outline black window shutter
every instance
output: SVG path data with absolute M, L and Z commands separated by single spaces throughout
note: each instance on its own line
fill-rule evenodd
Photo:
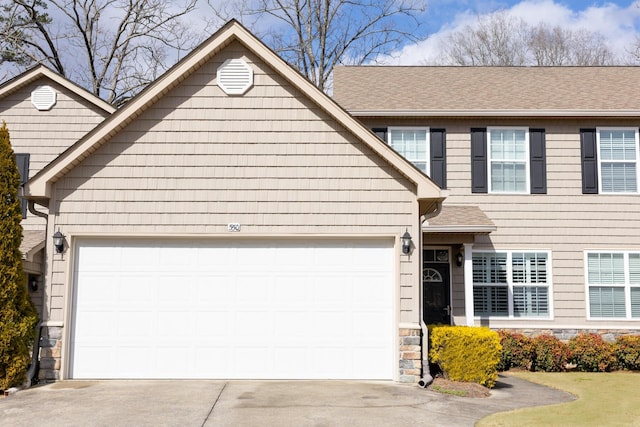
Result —
M 20 176 L 20 185 L 22 186 L 29 178 L 29 159 L 30 155 L 28 154 L 16 153 L 15 156 L 17 166 Z M 27 200 L 23 199 L 21 200 L 22 210 L 22 217 L 26 219 L 27 211 Z
M 530 178 L 531 182 L 530 186 L 531 194 L 547 194 L 546 165 L 546 140 L 545 129 L 530 129 L 529 133 L 530 153 Z
M 371 128 L 372 132 L 376 134 L 379 138 L 385 142 L 389 142 L 387 140 L 387 128 Z
M 487 172 L 487 135 L 486 128 L 471 128 L 471 164 L 472 186 L 472 193 L 488 193 Z
M 430 136 L 430 178 L 443 189 L 446 188 L 446 133 L 445 129 L 431 129 Z
M 596 133 L 596 129 L 580 129 L 581 153 L 582 175 L 582 190 L 583 194 L 598 194 L 598 163 L 597 154 Z

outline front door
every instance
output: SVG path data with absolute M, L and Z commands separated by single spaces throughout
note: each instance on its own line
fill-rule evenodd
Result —
M 451 324 L 450 287 L 450 258 L 448 249 L 423 249 L 423 319 L 426 324 Z

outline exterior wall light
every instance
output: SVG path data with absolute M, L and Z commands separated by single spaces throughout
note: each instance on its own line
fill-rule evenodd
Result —
M 412 241 L 412 237 L 409 233 L 407 228 L 405 232 L 401 237 L 402 241 L 402 253 L 406 255 L 410 253 L 411 249 Z
M 53 239 L 53 244 L 55 248 L 56 253 L 61 254 L 64 250 L 64 238 L 65 236 L 61 233 L 59 229 L 56 231 L 52 237 Z
M 28 278 L 29 289 L 33 292 L 36 292 L 38 289 L 38 281 L 37 277 L 33 275 L 29 275 Z
M 459 250 L 456 256 L 456 263 L 457 267 L 461 267 L 463 263 L 464 259 L 464 257 L 461 251 Z

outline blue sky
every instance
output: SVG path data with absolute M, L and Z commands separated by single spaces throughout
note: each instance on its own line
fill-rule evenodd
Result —
M 471 14 L 483 14 L 502 9 L 509 9 L 521 3 L 531 3 L 540 5 L 541 10 L 544 10 L 546 1 L 528 1 L 528 2 L 512 0 L 428 0 L 428 6 L 425 18 L 425 24 L 434 32 L 438 31 L 442 25 L 452 23 L 458 15 L 466 13 Z M 602 1 L 600 0 L 557 0 L 552 2 L 578 13 L 584 11 L 590 8 L 601 8 L 613 5 L 623 8 L 626 8 L 639 1 L 623 0 Z
M 610 48 L 620 56 L 628 56 L 628 51 L 632 49 L 633 44 L 640 35 L 640 0 L 613 0 L 609 1 L 593 0 L 449 0 L 428 0 L 428 8 L 422 18 L 424 27 L 429 36 L 426 40 L 420 43 L 407 45 L 402 51 L 394 53 L 393 57 L 383 61 L 388 63 L 409 65 L 431 63 L 438 52 L 438 43 L 450 33 L 463 28 L 467 25 L 473 26 L 479 16 L 500 10 L 505 10 L 533 25 L 544 22 L 552 26 L 559 25 L 568 29 L 577 29 L 584 28 L 601 33 L 607 40 Z

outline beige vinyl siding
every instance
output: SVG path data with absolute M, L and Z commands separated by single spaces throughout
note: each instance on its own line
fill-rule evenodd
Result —
M 333 120 L 271 69 L 256 61 L 254 56 L 237 43 L 233 43 L 171 91 L 55 184 L 53 194 L 57 226 L 68 236 L 113 234 L 164 237 L 194 235 L 205 238 L 228 237 L 227 224 L 240 223 L 242 228 L 237 237 L 248 236 L 272 237 L 285 236 L 400 236 L 407 227 L 414 236 L 418 233 L 418 209 L 415 186 Z M 244 96 L 227 96 L 215 84 L 216 69 L 225 59 L 241 56 L 254 68 L 255 84 Z M 412 285 L 417 269 L 407 256 L 400 258 L 399 322 L 418 322 L 417 288 Z M 54 256 L 51 314 L 54 320 L 63 320 L 62 303 L 53 300 L 64 298 L 65 265 L 61 256 Z
M 590 249 L 640 249 L 640 195 L 582 195 L 580 140 L 579 130 L 583 128 L 610 127 L 639 127 L 640 120 L 574 119 L 569 122 L 552 119 L 498 119 L 494 118 L 478 119 L 363 119 L 363 123 L 371 127 L 413 125 L 447 129 L 447 182 L 450 193 L 444 204 L 479 206 L 497 226 L 497 230 L 488 235 L 477 235 L 473 250 L 551 250 L 552 264 L 553 320 L 530 319 L 524 320 L 491 320 L 491 327 L 508 327 L 512 325 L 543 328 L 560 327 L 607 327 L 640 328 L 640 321 L 587 321 L 584 268 L 584 251 Z M 470 128 L 492 126 L 523 126 L 531 128 L 545 128 L 546 134 L 547 194 L 523 195 L 471 194 Z M 462 275 L 456 275 L 454 266 L 453 279 L 453 296 L 454 314 L 463 316 L 464 298 L 464 287 Z M 425 244 L 430 244 L 426 234 Z
M 5 121 L 10 132 L 11 144 L 15 153 L 30 153 L 29 177 L 32 177 L 45 166 L 108 116 L 106 112 L 47 78 L 41 78 L 0 99 L 0 119 Z M 57 101 L 53 108 L 47 111 L 39 111 L 31 104 L 31 91 L 42 85 L 49 85 L 57 92 Z M 29 214 L 22 224 L 26 230 L 42 229 L 44 224 L 42 219 Z M 46 212 L 46 208 L 38 207 L 38 209 Z

